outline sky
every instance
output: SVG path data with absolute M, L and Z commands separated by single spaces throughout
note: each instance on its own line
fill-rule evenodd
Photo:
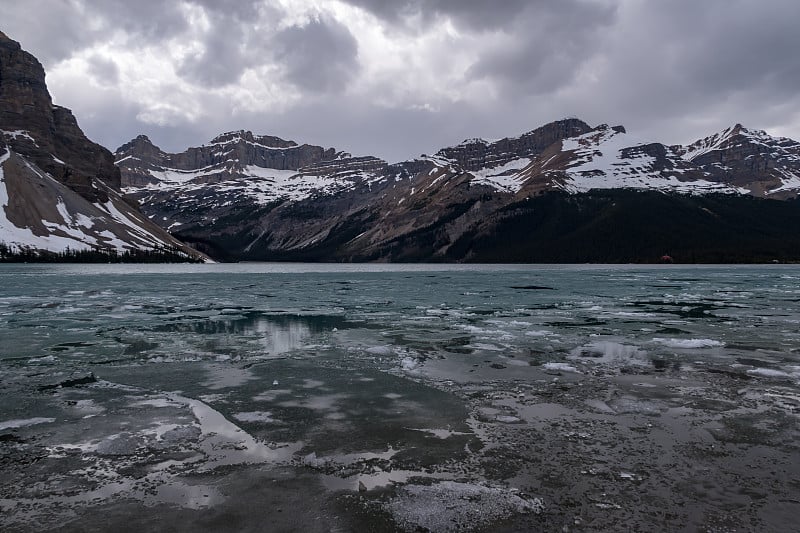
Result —
M 73 110 L 87 136 L 112 150 L 141 133 L 165 150 L 174 152 L 205 143 L 220 133 L 241 129 L 398 162 L 476 137 L 492 139 L 519 135 L 554 120 L 575 116 L 591 124 L 622 124 L 639 138 L 670 144 L 687 143 L 737 123 L 800 140 L 800 30 L 800 2 L 794 0 L 77 0 L 0 0 L 0 29 L 43 62 L 53 102 Z

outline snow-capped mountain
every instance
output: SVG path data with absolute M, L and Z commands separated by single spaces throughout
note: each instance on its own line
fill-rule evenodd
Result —
M 19 44 L 0 33 L 0 235 L 1 255 L 96 251 L 124 253 L 161 251 L 172 257 L 201 257 L 195 251 L 185 246 L 160 227 L 149 221 L 120 195 L 120 173 L 110 152 L 87 139 L 69 110 L 52 104 L 45 82 L 44 69 L 34 57 L 21 49 Z
M 234 191 L 249 198 L 258 205 L 265 205 L 280 199 L 301 200 L 316 194 L 331 194 L 375 181 L 387 165 L 377 158 L 353 158 L 350 154 L 307 144 L 301 145 L 272 136 L 254 136 L 249 130 L 223 133 L 203 146 L 188 149 L 180 154 L 165 153 L 145 136 L 140 136 L 116 150 L 116 163 L 122 171 L 122 186 L 127 193 L 170 191 L 178 195 L 204 196 L 216 190 L 223 197 Z
M 388 163 L 374 157 L 358 157 L 330 148 L 297 143 L 270 136 L 257 136 L 248 131 L 222 133 L 206 144 L 175 154 L 164 152 L 144 136 L 140 136 L 116 150 L 116 162 L 122 172 L 123 191 L 140 202 L 155 221 L 169 229 L 195 224 L 211 224 L 233 211 L 256 210 L 286 202 L 297 202 L 320 196 L 330 197 L 359 189 L 369 189 L 376 184 L 387 181 Z
M 721 132 L 697 141 L 686 147 L 677 147 L 676 151 L 686 160 L 699 167 L 718 180 L 747 190 L 751 195 L 775 198 L 795 198 L 800 192 L 800 142 L 787 138 L 771 136 L 760 130 L 750 130 L 738 124 Z
M 437 260 L 452 261 L 647 260 L 667 246 L 685 251 L 688 260 L 766 259 L 773 253 L 797 261 L 800 237 L 781 229 L 800 227 L 800 143 L 736 126 L 687 146 L 668 146 L 629 135 L 622 126 L 591 126 L 575 118 L 553 122 L 521 135 L 497 140 L 470 139 L 413 160 L 390 164 L 380 159 L 243 131 L 225 132 L 204 145 L 168 154 L 141 135 L 112 153 L 85 138 L 70 110 L 52 104 L 40 63 L 17 44 L 0 33 L 0 255 L 16 251 L 108 250 L 113 251 L 170 250 L 189 258 L 202 256 L 176 237 L 220 259 L 325 260 Z M 771 203 L 757 198 L 789 200 Z
M 437 167 L 455 174 L 466 172 L 472 176 L 471 182 L 514 194 L 558 190 L 575 193 L 601 189 L 626 189 L 698 194 L 720 193 L 745 194 L 782 199 L 796 197 L 800 191 L 800 143 L 789 139 L 772 137 L 762 131 L 750 131 L 739 125 L 686 146 L 670 146 L 641 139 L 626 132 L 625 127 L 601 125 L 593 129 L 573 119 L 553 124 L 568 125 L 578 133 L 536 150 L 507 151 L 500 147 L 530 135 L 493 142 L 477 139 L 468 140 L 457 146 L 440 150 L 435 156 L 426 158 Z

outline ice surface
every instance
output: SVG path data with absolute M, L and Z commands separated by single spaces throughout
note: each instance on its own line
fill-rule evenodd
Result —
M 238 420 L 244 422 L 271 423 L 280 422 L 274 418 L 273 419 L 272 413 L 267 411 L 255 411 L 251 412 L 244 412 L 236 413 L 232 416 Z
M 529 499 L 522 498 L 519 494 L 506 489 L 448 481 L 444 481 L 427 486 L 408 485 L 398 491 L 398 496 L 384 506 L 406 530 L 424 530 L 445 532 L 479 528 L 519 513 L 528 513 L 539 514 L 545 510 L 543 501 L 537 498 Z
M 389 512 L 393 527 L 474 530 L 559 530 L 579 517 L 597 530 L 709 529 L 706 519 L 720 509 L 752 530 L 762 530 L 773 505 L 794 495 L 800 398 L 797 265 L 724 266 L 274 265 L 7 265 L 0 269 L 0 372 L 4 397 L 20 399 L 0 406 L 0 424 L 49 420 L 4 430 L 2 449 L 8 459 L 0 485 L 0 525 L 9 530 L 35 530 L 35 517 L 50 516 L 57 527 L 75 514 L 108 528 L 144 509 L 162 524 L 230 515 L 257 530 L 279 513 L 273 509 L 336 502 L 317 514 L 349 531 L 351 514 L 377 530 Z M 39 390 L 91 372 L 98 374 L 99 382 Z M 547 503 L 546 513 L 526 512 L 537 496 Z M 550 291 L 518 290 L 524 286 L 552 286 Z M 266 346 L 286 346 L 281 354 L 268 354 Z
M 0 431 L 9 429 L 13 429 L 30 426 L 48 423 L 55 422 L 55 418 L 34 417 L 36 418 L 9 420 L 0 422 Z

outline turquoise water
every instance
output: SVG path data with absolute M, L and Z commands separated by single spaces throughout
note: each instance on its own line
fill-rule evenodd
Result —
M 293 468 L 312 473 L 328 494 L 402 486 L 415 476 L 451 483 L 499 481 L 511 491 L 515 477 L 470 467 L 491 441 L 491 427 L 534 427 L 539 420 L 517 404 L 472 402 L 488 388 L 507 395 L 535 397 L 551 382 L 607 385 L 628 376 L 671 390 L 670 408 L 682 407 L 679 388 L 663 380 L 685 380 L 687 390 L 723 376 L 734 385 L 761 384 L 753 390 L 780 396 L 784 415 L 797 416 L 800 375 L 800 266 L 595 266 L 331 265 L 253 264 L 228 265 L 0 265 L 0 372 L 3 400 L 0 410 L 0 434 L 6 435 L 3 469 L 10 473 L 0 495 L 5 520 L 34 529 L 68 517 L 91 516 L 96 505 L 124 502 L 181 509 L 209 509 L 230 504 L 230 468 Z M 607 390 L 580 400 L 591 409 L 617 417 L 647 414 L 654 401 L 644 393 L 619 404 Z M 500 518 L 532 512 L 508 494 Z M 382 511 L 400 528 L 410 520 L 394 503 Z M 202 472 L 225 472 L 199 481 L 186 480 Z M 34 458 L 39 477 L 26 485 Z
M 800 316 L 800 270 L 796 267 L 509 267 L 497 266 L 297 265 L 248 264 L 201 266 L 20 266 L 0 269 L 0 330 L 3 340 L 0 357 L 6 364 L 39 365 L 78 369 L 102 362 L 253 361 L 301 349 L 308 344 L 325 344 L 349 353 L 363 349 L 384 350 L 402 360 L 481 353 L 500 357 L 542 351 L 542 362 L 564 361 L 580 350 L 591 350 L 617 362 L 636 364 L 663 357 L 688 363 L 715 359 L 735 365 L 738 357 L 757 356 L 789 374 L 796 371 Z M 458 349 L 448 351 L 448 342 L 457 343 Z

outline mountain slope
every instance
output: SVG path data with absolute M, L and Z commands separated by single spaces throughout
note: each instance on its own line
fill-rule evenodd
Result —
M 149 221 L 120 195 L 120 171 L 114 164 L 114 156 L 109 151 L 87 139 L 69 110 L 53 105 L 45 83 L 44 70 L 38 61 L 5 35 L 0 32 L 0 241 L 3 245 L 3 256 L 23 252 L 34 255 L 38 252 L 90 251 L 95 250 L 115 253 L 159 250 L 171 258 L 201 258 L 199 254 L 182 244 L 163 229 Z

